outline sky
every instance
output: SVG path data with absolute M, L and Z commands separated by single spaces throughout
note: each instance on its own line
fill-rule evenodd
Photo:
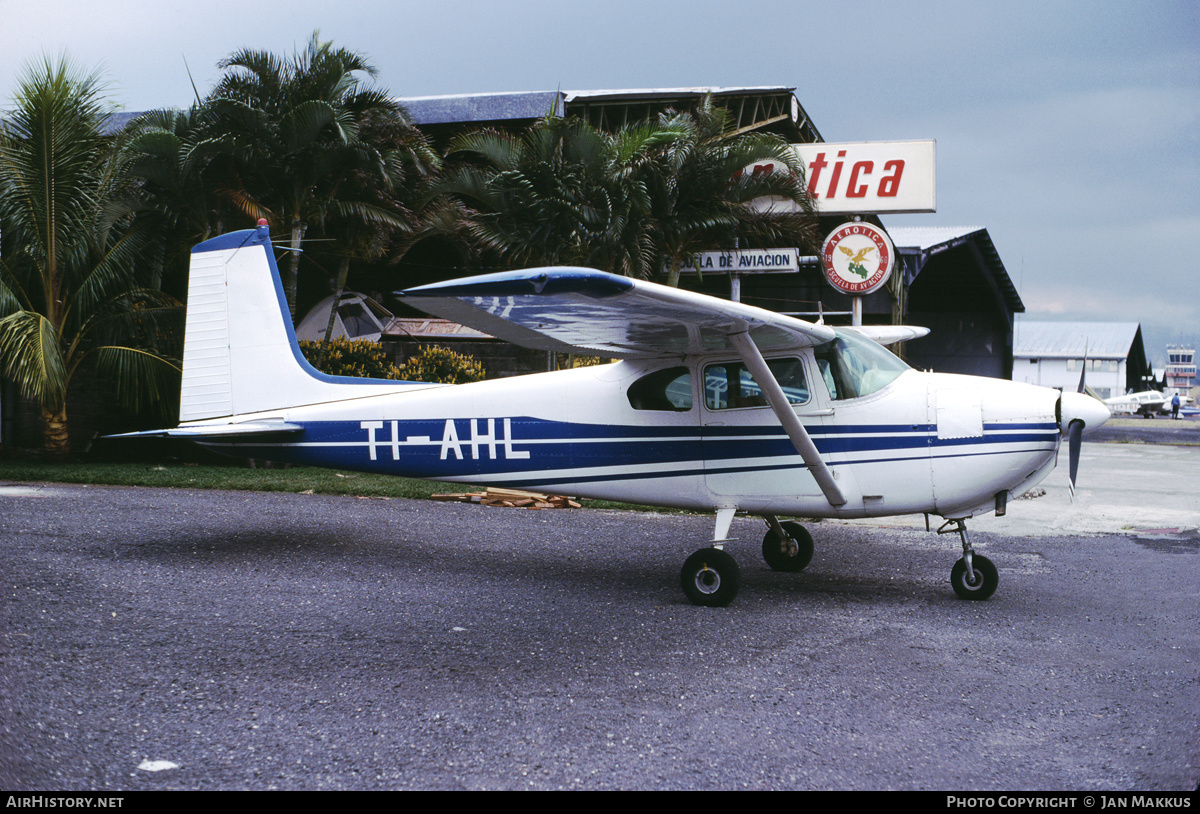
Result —
M 378 70 L 375 83 L 399 97 L 512 91 L 755 86 L 789 86 L 826 141 L 937 140 L 937 213 L 885 216 L 884 226 L 984 226 L 1027 308 L 1017 319 L 1139 322 L 1151 361 L 1162 366 L 1167 343 L 1195 343 L 1200 333 L 1200 263 L 1190 257 L 1200 240 L 1200 2 L 1196 0 L 992 0 L 988 2 L 810 2 L 803 0 L 340 0 L 231 2 L 227 0 L 0 0 L 0 110 L 8 107 L 21 75 L 35 60 L 65 56 L 82 70 L 101 72 L 111 100 L 126 112 L 187 105 L 219 80 L 218 60 L 243 47 L 290 56 L 314 33 L 367 57 Z

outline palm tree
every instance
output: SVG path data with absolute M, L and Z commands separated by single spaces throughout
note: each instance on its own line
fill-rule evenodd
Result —
M 803 166 L 782 138 L 760 132 L 728 137 L 729 113 L 706 97 L 694 113 L 668 111 L 660 115 L 653 126 L 645 125 L 637 131 L 645 140 L 644 152 L 654 159 L 639 161 L 635 171 L 649 193 L 653 238 L 661 261 L 668 270 L 667 284 L 677 286 L 683 261 L 698 251 L 741 245 L 747 247 L 796 246 L 813 248 L 819 245 L 815 207 L 807 192 Z M 782 211 L 760 205 L 771 198 L 794 204 L 798 211 Z M 784 172 L 758 173 L 746 172 L 752 165 L 768 163 L 786 168 Z
M 547 117 L 519 135 L 495 130 L 476 131 L 453 139 L 446 154 L 457 161 L 433 190 L 463 202 L 467 233 L 476 244 L 506 263 L 518 265 L 587 265 L 644 277 L 648 255 L 639 227 L 642 204 L 617 167 L 617 140 L 581 120 Z
M 338 268 L 333 282 L 334 296 L 318 360 L 323 360 L 328 349 L 340 299 L 347 286 L 351 262 L 371 262 L 387 255 L 393 263 L 400 260 L 424 232 L 423 213 L 416 210 L 415 205 L 429 179 L 440 163 L 438 156 L 421 133 L 407 121 L 388 114 L 367 113 L 360 126 L 360 139 L 382 153 L 390 169 L 382 175 L 369 171 L 350 171 L 339 183 L 337 195 L 320 223 L 321 233 L 327 240 L 309 254 L 327 266 Z
M 364 87 L 358 75 L 375 76 L 376 70 L 360 55 L 321 41 L 315 31 L 304 51 L 285 61 L 263 51 L 239 50 L 218 64 L 226 73 L 207 101 L 218 128 L 228 134 L 236 148 L 226 153 L 214 174 L 227 180 L 228 191 L 223 195 L 251 219 L 264 218 L 289 232 L 290 261 L 282 271 L 289 307 L 295 312 L 300 255 L 307 230 L 332 212 L 402 229 L 408 226 L 399 214 L 369 201 L 353 201 L 342 195 L 345 182 L 354 175 L 369 175 L 386 188 L 395 182 L 400 153 L 384 151 L 361 137 L 365 120 L 388 120 L 415 133 L 404 109 L 383 90 Z M 409 156 L 419 156 L 421 161 L 437 160 L 428 147 L 416 146 Z
M 813 205 L 804 185 L 803 167 L 782 139 L 764 134 L 727 135 L 729 114 L 706 99 L 695 113 L 667 111 L 654 120 L 633 124 L 610 135 L 578 120 L 546 118 L 521 135 L 489 130 L 466 134 L 451 142 L 447 155 L 457 161 L 435 189 L 464 203 L 469 236 L 508 263 L 535 265 L 571 264 L 590 265 L 631 276 L 648 277 L 668 267 L 670 285 L 677 285 L 683 260 L 697 251 L 736 245 L 816 245 L 817 231 Z M 765 197 L 797 203 L 800 212 L 777 212 L 760 206 Z M 744 172 L 750 166 L 769 162 L 787 169 L 769 174 Z
M 124 158 L 126 175 L 137 180 L 142 201 L 136 216 L 154 238 L 152 261 L 156 270 L 152 284 L 162 288 L 164 279 L 182 297 L 186 289 L 186 277 L 189 254 L 194 245 L 222 232 L 224 217 L 232 207 L 226 186 L 212 181 L 206 170 L 216 157 L 232 153 L 235 149 L 230 139 L 211 127 L 211 115 L 203 103 L 198 102 L 187 110 L 158 110 L 143 114 L 127 125 L 118 136 L 118 149 Z
M 145 244 L 142 231 L 130 228 L 133 206 L 122 165 L 103 129 L 108 117 L 97 75 L 80 75 L 64 59 L 55 64 L 47 60 L 27 71 L 14 97 L 15 106 L 0 134 L 0 363 L 25 396 L 40 401 L 47 451 L 61 455 L 70 451 L 65 397 L 72 379 L 85 361 L 94 362 L 98 376 L 109 381 L 130 406 L 141 407 L 147 399 L 163 403 L 177 387 L 179 367 L 153 348 L 162 342 L 162 317 L 178 313 L 178 306 L 160 293 L 140 287 L 133 271 Z

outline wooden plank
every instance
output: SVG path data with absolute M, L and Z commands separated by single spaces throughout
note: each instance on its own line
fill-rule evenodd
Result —
M 581 504 L 565 496 L 557 495 L 550 495 L 522 490 L 508 489 L 497 487 L 488 487 L 485 491 L 458 493 L 442 493 L 430 495 L 431 499 L 444 502 L 454 502 L 477 503 L 483 505 L 531 509 L 562 508 L 582 508 Z

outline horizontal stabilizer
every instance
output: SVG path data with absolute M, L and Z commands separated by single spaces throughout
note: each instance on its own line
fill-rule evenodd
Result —
M 195 441 L 215 441 L 229 439 L 244 440 L 291 436 L 304 432 L 304 426 L 280 421 L 260 421 L 231 424 L 215 424 L 183 426 L 172 429 L 163 429 L 121 434 L 107 437 L 114 438 L 177 438 Z
M 907 341 L 924 337 L 930 333 L 929 329 L 924 327 L 897 325 L 865 325 L 852 328 L 857 332 L 882 345 L 889 345 L 899 342 Z

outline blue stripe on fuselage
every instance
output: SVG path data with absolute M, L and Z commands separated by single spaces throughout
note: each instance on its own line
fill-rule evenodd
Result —
M 539 472 L 556 471 L 561 481 L 655 478 L 758 469 L 803 469 L 790 441 L 779 426 L 722 427 L 613 425 L 549 421 L 528 417 L 495 418 L 301 422 L 306 429 L 298 439 L 275 443 L 214 443 L 206 445 L 229 454 L 311 465 L 446 480 L 494 475 L 499 483 L 535 482 Z M 832 466 L 1047 449 L 1053 448 L 1058 432 L 1054 423 L 988 424 L 982 437 L 938 439 L 934 425 L 892 425 L 812 426 L 807 428 L 820 453 L 851 459 L 829 461 Z M 757 458 L 758 466 L 738 462 Z M 570 477 L 567 470 L 587 470 Z M 763 462 L 778 457 L 776 466 Z

